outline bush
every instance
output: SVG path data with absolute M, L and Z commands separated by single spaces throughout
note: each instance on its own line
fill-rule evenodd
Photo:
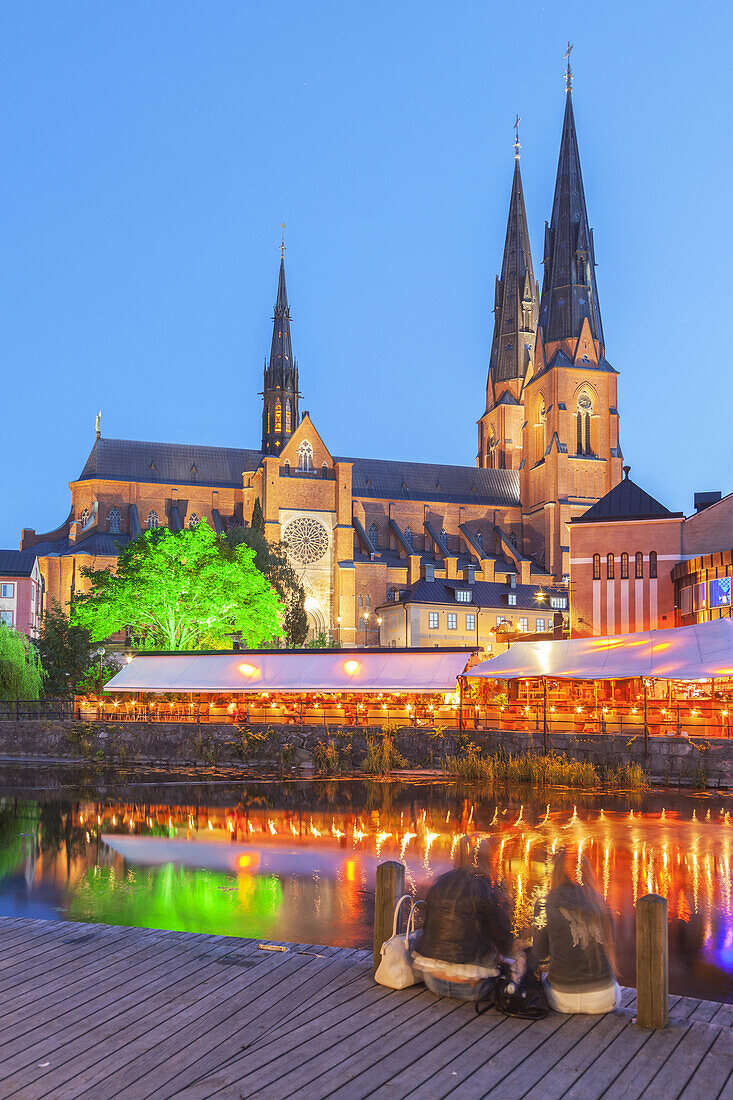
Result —
M 375 775 L 386 775 L 397 768 L 403 768 L 407 766 L 407 762 L 397 750 L 393 734 L 385 731 L 380 738 L 367 738 L 367 751 L 365 759 L 362 765 L 362 769 L 365 773 Z
M 341 762 L 338 748 L 334 740 L 329 737 L 326 742 L 319 740 L 313 748 L 313 756 L 316 770 L 319 774 L 330 775 L 338 774 L 341 770 Z
M 37 651 L 23 634 L 4 624 L 0 624 L 0 699 L 7 701 L 12 700 L 38 700 L 42 691 L 44 674 Z

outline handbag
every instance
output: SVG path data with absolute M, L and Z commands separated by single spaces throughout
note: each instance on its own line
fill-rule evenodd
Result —
M 404 935 L 396 933 L 401 904 L 406 900 L 412 901 L 411 895 L 402 895 L 396 904 L 394 914 L 392 936 L 382 944 L 380 951 L 381 959 L 374 977 L 378 984 L 394 989 L 402 989 L 413 985 L 422 980 L 414 973 L 412 965 L 412 951 L 420 934 L 414 931 L 414 919 L 417 906 L 425 903 L 419 901 L 412 904 L 408 917 L 406 930 Z
M 548 1015 L 549 1007 L 542 982 L 541 970 L 537 961 L 524 950 L 523 968 L 521 962 L 519 968 L 521 972 L 517 977 L 512 973 L 512 969 L 504 962 L 501 967 L 501 971 L 495 982 L 493 992 L 493 1000 L 482 1009 L 475 1005 L 478 1015 L 493 1005 L 500 1012 L 507 1016 L 523 1019 L 541 1019 Z

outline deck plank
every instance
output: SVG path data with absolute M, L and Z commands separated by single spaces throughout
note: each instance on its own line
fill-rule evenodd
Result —
M 4 953 L 0 959 L 0 1094 L 4 1100 L 120 1100 L 153 1095 L 159 1100 L 203 1100 L 211 1096 L 276 1100 L 306 1096 L 314 1100 L 399 1100 L 403 1097 L 510 1100 L 587 1100 L 667 1097 L 671 1100 L 733 1100 L 733 1005 L 671 997 L 671 1027 L 656 1033 L 634 1026 L 635 991 L 624 988 L 619 1012 L 597 1017 L 551 1015 L 536 1022 L 506 1018 L 492 1010 L 477 1017 L 472 1006 L 434 996 L 421 985 L 393 992 L 373 983 L 370 952 L 362 949 L 286 943 L 287 951 L 260 952 L 260 941 L 155 930 L 0 917 Z

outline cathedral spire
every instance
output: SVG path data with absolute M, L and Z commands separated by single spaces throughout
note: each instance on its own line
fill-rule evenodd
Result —
M 556 183 L 550 224 L 545 228 L 544 272 L 539 319 L 540 332 L 544 344 L 577 339 L 587 317 L 592 339 L 598 343 L 602 353 L 604 342 L 596 285 L 593 234 L 589 227 L 575 126 L 572 99 L 572 74 L 567 53 L 568 67 L 566 79 L 566 103 Z
M 264 371 L 262 450 L 266 453 L 277 454 L 291 436 L 298 422 L 298 369 L 292 353 L 289 309 L 286 286 L 284 260 L 284 226 L 283 233 L 277 294 L 273 319 L 273 333 L 269 361 Z
M 494 327 L 490 359 L 487 393 L 487 408 L 499 399 L 506 383 L 519 381 L 518 392 L 513 395 L 519 399 L 521 384 L 527 371 L 534 345 L 537 315 L 537 299 L 527 223 L 519 158 L 518 132 L 515 141 L 515 162 L 501 274 L 496 280 L 494 314 Z

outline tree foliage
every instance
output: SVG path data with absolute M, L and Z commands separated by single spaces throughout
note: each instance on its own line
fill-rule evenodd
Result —
M 43 671 L 37 651 L 24 635 L 4 624 L 0 624 L 0 700 L 35 700 L 41 697 L 43 685 Z
M 73 693 L 84 676 L 91 662 L 91 637 L 88 629 L 69 617 L 59 603 L 53 603 L 45 611 L 37 646 L 39 655 L 45 674 L 45 694 L 51 698 L 63 698 Z
M 246 646 L 254 647 L 270 643 L 281 634 L 282 605 L 275 590 L 255 565 L 255 552 L 244 543 L 222 554 L 222 542 L 204 520 L 195 527 L 174 533 L 165 527 L 143 533 L 120 550 L 116 571 L 83 569 L 81 574 L 90 581 L 91 592 L 77 598 L 75 609 L 76 620 L 90 631 L 93 642 L 107 638 L 126 627 L 142 639 L 144 648 L 177 650 L 229 647 L 231 634 L 239 634 Z
M 257 568 L 262 572 L 279 595 L 284 606 L 283 629 L 288 647 L 302 646 L 308 636 L 308 621 L 305 609 L 305 592 L 296 573 L 287 556 L 285 543 L 269 543 L 264 533 L 264 520 L 261 527 L 255 525 L 255 515 L 259 501 L 258 497 L 253 512 L 252 526 L 246 528 L 239 526 L 230 528 L 225 535 L 226 553 L 233 552 L 240 546 L 247 546 L 255 552 L 254 562 Z
M 265 528 L 264 516 L 259 496 L 255 500 L 251 520 L 251 529 L 264 536 Z

